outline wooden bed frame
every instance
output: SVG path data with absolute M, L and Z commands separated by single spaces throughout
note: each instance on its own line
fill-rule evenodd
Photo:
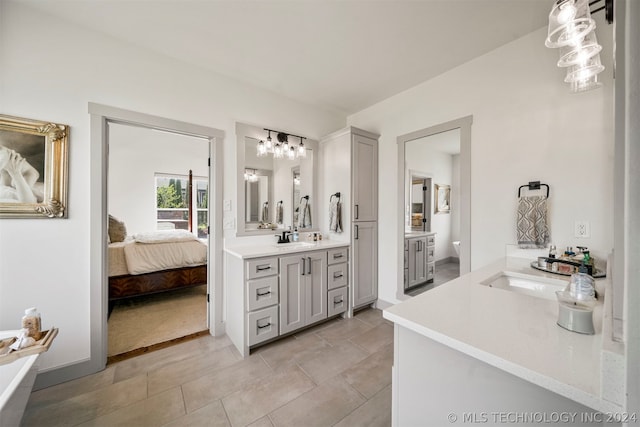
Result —
M 125 275 L 109 277 L 109 301 L 138 296 L 162 292 L 201 285 L 207 283 L 207 265 L 202 265 L 193 267 L 186 267 L 136 275 Z

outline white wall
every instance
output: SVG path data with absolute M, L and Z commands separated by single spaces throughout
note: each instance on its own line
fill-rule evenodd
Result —
M 0 113 L 70 124 L 69 218 L 64 220 L 4 219 L 0 222 L 0 329 L 17 329 L 24 308 L 36 305 L 42 314 L 44 327 L 57 326 L 60 332 L 52 349 L 43 356 L 41 369 L 45 370 L 85 360 L 90 356 L 89 317 L 89 241 L 90 213 L 89 191 L 90 161 L 90 130 L 88 101 L 224 130 L 224 198 L 232 201 L 232 212 L 224 212 L 236 217 L 235 122 L 259 123 L 307 136 L 317 138 L 345 125 L 343 116 L 308 106 L 133 46 L 43 14 L 17 2 L 0 1 Z M 225 237 L 235 236 L 235 230 L 225 230 Z
M 109 127 L 109 152 L 108 197 L 109 213 L 126 223 L 128 236 L 136 233 L 156 230 L 156 208 L 155 173 L 167 174 L 187 175 L 191 169 L 194 177 L 208 177 L 207 161 L 209 154 L 209 142 L 205 139 L 113 123 Z
M 603 22 L 603 14 L 596 14 L 598 40 L 603 45 L 602 60 L 607 69 L 601 74 L 604 88 L 572 95 L 563 81 L 564 71 L 556 67 L 558 52 L 545 47 L 546 27 L 541 29 L 444 74 L 349 117 L 349 124 L 381 134 L 379 174 L 379 222 L 385 224 L 397 224 L 400 220 L 395 204 L 381 201 L 396 200 L 397 182 L 396 136 L 473 114 L 471 145 L 471 262 L 474 269 L 504 255 L 506 244 L 516 242 L 515 222 L 518 186 L 533 180 L 539 180 L 551 186 L 549 209 L 552 241 L 560 247 L 582 245 L 590 247 L 601 259 L 612 249 L 613 129 L 612 27 Z M 399 264 L 379 263 L 379 297 L 386 301 L 395 302 Z M 379 259 L 397 259 L 397 227 L 387 226 L 379 230 Z M 586 239 L 573 238 L 574 220 L 588 220 L 591 224 L 591 237 Z

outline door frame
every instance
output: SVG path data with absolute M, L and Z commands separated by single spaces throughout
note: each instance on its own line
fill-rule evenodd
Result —
M 471 270 L 471 146 L 471 128 L 474 116 L 470 115 L 405 134 L 397 137 L 398 155 L 398 168 L 397 233 L 397 248 L 404 248 L 405 228 L 404 218 L 405 190 L 405 142 L 430 136 L 453 130 L 460 129 L 460 210 L 461 214 L 460 235 L 461 240 L 460 255 L 460 275 L 465 274 Z M 398 250 L 397 263 L 397 287 L 396 298 L 401 301 L 411 297 L 404 294 L 404 250 Z
M 91 141 L 90 158 L 91 162 L 90 191 L 90 306 L 90 361 L 91 371 L 97 372 L 105 368 L 107 357 L 108 273 L 107 264 L 107 226 L 108 222 L 107 203 L 108 141 L 108 124 L 112 122 L 138 126 L 208 139 L 210 160 L 209 179 L 209 225 L 210 229 L 208 251 L 208 290 L 209 298 L 208 311 L 209 331 L 213 336 L 224 334 L 223 315 L 223 274 L 222 251 L 223 247 L 222 206 L 223 187 L 222 148 L 224 134 L 222 130 L 89 102 L 88 111 L 91 116 Z

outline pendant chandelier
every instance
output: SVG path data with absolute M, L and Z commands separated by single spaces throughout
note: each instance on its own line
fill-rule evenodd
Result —
M 599 87 L 603 84 L 598 81 L 598 74 L 605 69 L 600 60 L 600 53 L 602 46 L 598 44 L 595 32 L 596 23 L 591 17 L 590 5 L 597 3 L 601 0 L 596 0 L 590 4 L 588 0 L 556 0 L 549 16 L 548 35 L 545 41 L 546 47 L 559 49 L 559 59 L 557 63 L 558 67 L 566 68 L 566 75 L 564 81 L 569 84 L 570 91 L 574 93 L 586 91 Z M 605 0 L 605 6 L 594 11 L 606 10 L 606 18 L 609 23 L 613 23 L 613 0 Z
M 300 136 L 277 131 L 265 128 L 264 130 L 268 132 L 268 135 L 266 141 L 260 140 L 257 145 L 257 155 L 261 157 L 271 154 L 276 158 L 286 158 L 292 160 L 298 158 L 302 158 L 306 157 L 306 149 L 303 140 L 307 138 Z M 289 144 L 289 136 L 301 139 L 298 145 Z M 276 142 L 272 141 L 271 132 L 276 133 Z

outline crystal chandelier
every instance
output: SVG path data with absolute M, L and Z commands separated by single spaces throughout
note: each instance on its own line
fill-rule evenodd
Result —
M 306 149 L 303 140 L 307 138 L 296 135 L 280 132 L 265 128 L 264 130 L 268 132 L 268 135 L 266 141 L 260 140 L 257 145 L 257 156 L 265 156 L 271 153 L 276 158 L 286 158 L 292 160 L 298 158 L 306 157 Z M 300 139 L 300 143 L 296 146 L 289 143 L 289 137 L 291 136 Z M 271 135 L 272 131 L 277 134 L 276 142 L 273 141 Z

